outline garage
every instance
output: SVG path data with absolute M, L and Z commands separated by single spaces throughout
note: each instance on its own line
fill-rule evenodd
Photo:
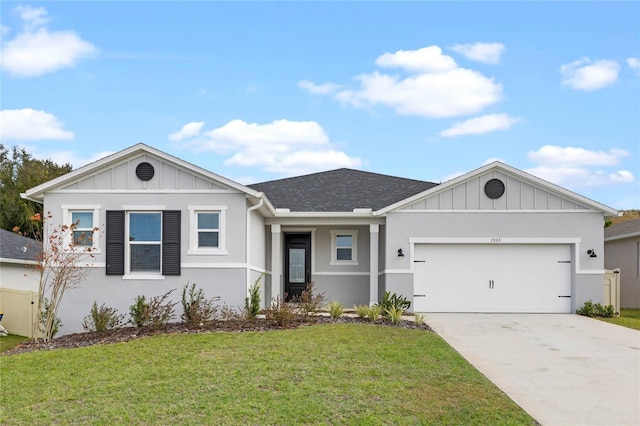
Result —
M 571 313 L 571 246 L 564 244 L 415 244 L 413 262 L 414 276 L 414 311 L 419 312 L 474 312 L 497 313 Z

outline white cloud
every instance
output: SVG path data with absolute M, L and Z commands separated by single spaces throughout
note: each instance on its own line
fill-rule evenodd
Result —
M 53 115 L 44 111 L 27 108 L 20 109 L 4 110 L 0 111 L 0 140 L 52 140 L 50 139 L 64 140 L 73 139 L 74 133 L 63 129 L 63 123 Z
M 591 91 L 601 89 L 614 84 L 617 79 L 620 66 L 616 61 L 610 60 L 600 60 L 593 62 L 588 58 L 581 59 L 561 66 L 560 70 L 563 77 L 562 84 L 577 90 Z
M 47 21 L 46 16 L 47 12 L 42 8 L 18 7 L 16 9 L 24 23 L 24 31 L 11 40 L 3 41 L 0 53 L 2 58 L 1 67 L 11 75 L 23 77 L 32 77 L 54 72 L 60 69 L 73 67 L 81 59 L 98 51 L 93 44 L 81 39 L 74 31 L 55 31 L 51 32 L 43 26 Z
M 75 151 L 56 151 L 45 155 L 43 154 L 35 154 L 36 157 L 50 159 L 58 164 L 63 164 L 70 163 L 73 167 L 75 169 L 98 160 L 114 153 L 113 151 L 102 151 L 98 153 L 87 156 L 79 154 Z
M 307 91 L 312 94 L 329 94 L 333 93 L 342 88 L 342 86 L 337 84 L 332 83 L 316 84 L 310 81 L 303 80 L 298 83 L 298 87 Z
M 249 123 L 242 120 L 233 120 L 218 128 L 206 132 L 186 143 L 192 150 L 209 151 L 229 155 L 224 164 L 247 167 L 259 167 L 269 172 L 285 175 L 293 175 L 342 167 L 357 168 L 363 163 L 360 158 L 352 157 L 337 149 L 330 141 L 323 128 L 316 121 L 291 121 L 282 119 L 265 124 Z
M 610 170 L 616 167 L 623 158 L 630 155 L 626 150 L 612 149 L 607 152 L 586 150 L 582 148 L 552 146 L 548 145 L 528 153 L 529 159 L 538 164 L 526 171 L 541 178 L 559 185 L 571 188 L 602 186 L 614 184 L 622 184 L 634 182 L 635 178 L 629 170 Z
M 501 54 L 504 52 L 505 48 L 504 44 L 500 43 L 485 43 L 480 42 L 473 44 L 456 44 L 450 48 L 454 51 L 461 54 L 467 58 L 476 61 L 491 64 L 495 64 L 499 63 Z
M 431 118 L 453 117 L 478 113 L 487 106 L 495 104 L 502 99 L 502 86 L 479 72 L 459 67 L 451 57 L 443 54 L 439 46 L 431 46 L 411 51 L 400 50 L 394 53 L 385 53 L 377 58 L 376 64 L 381 67 L 398 67 L 405 71 L 405 75 L 391 75 L 376 71 L 359 75 L 355 77 L 359 87 L 335 91 L 327 90 L 327 94 L 333 94 L 340 101 L 358 108 L 369 108 L 376 105 L 382 105 L 393 109 L 400 115 L 413 115 Z M 310 82 L 305 82 L 306 87 L 321 87 L 331 83 L 320 85 Z
M 491 114 L 466 120 L 462 122 L 456 123 L 451 127 L 441 132 L 440 136 L 447 138 L 455 137 L 463 135 L 475 135 L 488 133 L 500 130 L 506 130 L 519 120 L 510 116 L 507 114 L 503 113 L 501 114 Z
M 631 57 L 627 58 L 626 62 L 628 67 L 633 70 L 639 74 L 640 74 L 640 58 Z
M 191 122 L 184 125 L 180 130 L 169 135 L 169 139 L 173 141 L 180 141 L 192 137 L 199 136 L 201 130 L 205 123 L 203 122 Z
M 376 64 L 381 67 L 397 67 L 414 72 L 444 72 L 453 70 L 458 67 L 455 61 L 449 56 L 443 54 L 441 48 L 437 46 L 429 46 L 416 50 L 400 50 L 393 53 L 386 53 L 377 58 Z

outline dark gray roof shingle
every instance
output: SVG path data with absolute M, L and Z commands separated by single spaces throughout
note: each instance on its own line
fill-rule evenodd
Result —
M 639 233 L 640 231 L 640 218 L 636 219 L 633 219 L 618 223 L 618 224 L 610 226 L 604 229 L 604 237 L 607 238 L 630 234 Z
M 42 244 L 33 239 L 25 237 L 3 229 L 0 229 L 0 258 L 7 259 L 36 261 L 41 251 Z
M 370 208 L 375 211 L 434 187 L 436 183 L 422 181 L 391 176 L 356 170 L 344 168 L 335 170 L 248 185 L 251 189 L 264 192 L 276 208 L 288 208 L 293 212 L 351 212 L 356 208 Z

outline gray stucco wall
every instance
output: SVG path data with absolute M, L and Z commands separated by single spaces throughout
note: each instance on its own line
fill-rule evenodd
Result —
M 604 264 L 606 269 L 611 269 L 620 268 L 620 303 L 622 308 L 640 308 L 640 278 L 638 268 L 638 262 L 640 237 L 636 236 L 617 240 L 608 241 L 604 242 L 605 252 Z
M 356 304 L 363 304 L 368 305 L 369 301 L 369 276 L 337 276 L 316 276 L 314 280 L 315 289 L 317 293 L 324 293 L 327 302 L 334 301 L 341 301 L 346 309 L 351 309 Z

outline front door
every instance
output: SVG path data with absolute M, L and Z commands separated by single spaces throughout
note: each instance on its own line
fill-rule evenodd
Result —
M 304 234 L 285 234 L 284 277 L 284 289 L 286 300 L 290 301 L 293 297 L 299 297 L 305 289 L 310 280 L 311 264 L 311 235 L 308 233 Z

